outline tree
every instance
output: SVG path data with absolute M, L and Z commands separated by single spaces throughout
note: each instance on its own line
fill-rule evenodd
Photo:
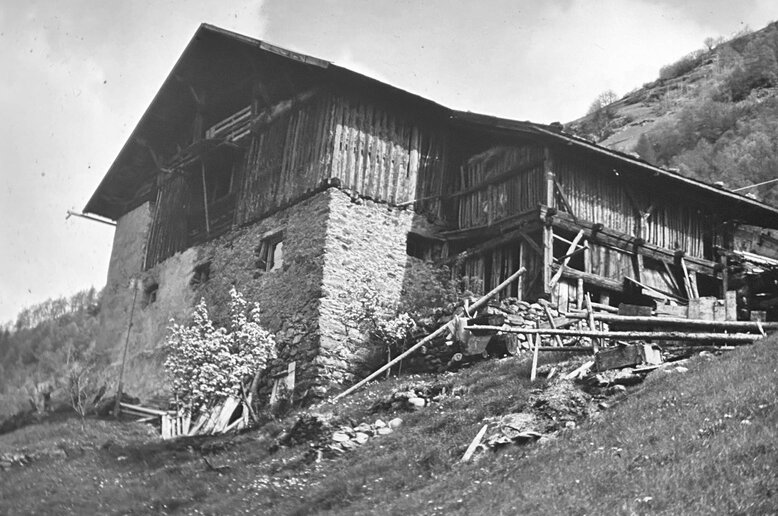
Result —
M 592 103 L 587 112 L 587 120 L 583 123 L 581 128 L 583 132 L 593 135 L 598 140 L 604 140 L 609 134 L 608 125 L 614 116 L 614 111 L 610 105 L 618 100 L 618 96 L 614 91 L 609 89 L 599 94 Z
M 251 307 L 239 292 L 233 287 L 230 291 L 229 316 L 229 328 L 216 327 L 209 315 L 206 302 L 203 298 L 194 309 L 192 324 L 188 325 L 172 324 L 166 343 L 169 354 L 165 364 L 165 368 L 172 382 L 173 391 L 181 408 L 197 413 L 223 397 L 242 397 L 249 407 L 261 373 L 276 356 L 276 344 L 273 336 L 260 326 L 260 309 L 256 302 Z

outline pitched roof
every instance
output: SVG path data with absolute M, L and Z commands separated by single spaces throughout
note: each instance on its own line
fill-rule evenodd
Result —
M 619 163 L 671 183 L 696 189 L 703 195 L 729 203 L 744 211 L 744 218 L 753 220 L 767 217 L 761 225 L 778 228 L 778 209 L 740 194 L 725 190 L 656 166 L 633 156 L 609 149 L 562 131 L 552 126 L 448 109 L 430 100 L 339 66 L 328 61 L 289 50 L 208 24 L 202 24 L 198 29 L 157 93 L 86 206 L 84 211 L 116 220 L 127 210 L 127 202 L 155 175 L 158 168 L 152 145 L 160 136 L 186 126 L 190 121 L 183 119 L 192 100 L 192 82 L 204 86 L 223 86 L 229 83 L 227 77 L 248 77 L 262 70 L 245 71 L 247 61 L 255 68 L 267 61 L 257 63 L 250 60 L 258 57 L 287 63 L 299 72 L 299 80 L 315 82 L 327 78 L 366 83 L 430 108 L 449 118 L 451 123 L 514 134 L 528 135 L 546 141 L 559 142 Z

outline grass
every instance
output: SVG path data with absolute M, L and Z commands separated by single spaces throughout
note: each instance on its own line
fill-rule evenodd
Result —
M 404 421 L 398 432 L 376 438 L 340 458 L 309 462 L 308 444 L 268 451 L 280 424 L 228 438 L 201 438 L 164 442 L 149 438 L 146 427 L 88 420 L 85 434 L 80 434 L 79 420 L 36 426 L 0 436 L 0 451 L 67 441 L 81 452 L 37 460 L 30 465 L 0 472 L 0 514 L 50 513 L 314 514 L 774 514 L 778 505 L 778 361 L 775 339 L 717 356 L 696 357 L 685 364 L 689 372 L 674 372 L 674 366 L 655 372 L 626 395 L 605 400 L 612 407 L 539 444 L 509 447 L 476 455 L 476 461 L 463 465 L 458 460 L 487 417 L 529 409 L 550 390 L 541 382 L 529 385 L 529 363 L 526 358 L 484 362 L 452 374 L 395 378 L 373 384 L 335 405 L 324 404 L 315 410 L 332 413 L 336 421 L 351 424 L 402 417 Z M 370 411 L 374 404 L 395 390 L 421 385 L 448 393 L 439 401 L 416 412 Z M 549 403 L 548 424 L 563 428 L 564 404 Z M 220 473 L 209 468 L 200 456 L 205 455 L 214 467 L 226 466 Z

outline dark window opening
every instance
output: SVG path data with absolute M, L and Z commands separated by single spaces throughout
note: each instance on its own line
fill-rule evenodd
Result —
M 190 281 L 190 285 L 192 288 L 196 288 L 202 285 L 207 282 L 210 278 L 211 270 L 211 261 L 197 265 L 194 269 L 192 278 Z
M 239 149 L 220 147 L 204 155 L 187 169 L 187 184 L 189 192 L 188 223 L 188 233 L 189 245 L 200 243 L 224 233 L 232 227 L 234 215 L 237 185 L 243 154 Z
M 406 247 L 406 255 L 417 258 L 422 260 L 429 261 L 435 260 L 441 256 L 443 243 L 438 240 L 420 235 L 420 234 L 410 232 L 407 234 Z
M 281 231 L 269 235 L 265 237 L 260 241 L 260 245 L 254 250 L 257 257 L 256 267 L 261 271 L 267 272 L 280 269 L 283 265 L 283 247 L 284 233 Z
M 155 282 L 147 284 L 144 288 L 142 306 L 144 308 L 156 302 L 158 296 L 159 284 Z

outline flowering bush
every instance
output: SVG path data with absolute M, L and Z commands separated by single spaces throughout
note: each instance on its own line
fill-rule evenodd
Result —
M 396 316 L 386 319 L 379 319 L 374 321 L 374 326 L 370 332 L 370 336 L 374 339 L 379 342 L 385 343 L 390 353 L 395 355 L 403 352 L 409 348 L 413 337 L 413 332 L 417 325 L 415 320 L 406 311 Z
M 181 325 L 171 321 L 170 333 L 166 341 L 168 356 L 165 362 L 165 368 L 172 381 L 173 390 L 180 405 L 196 412 L 218 399 L 230 396 L 250 396 L 256 386 L 257 375 L 276 355 L 276 344 L 273 336 L 259 325 L 259 306 L 255 302 L 251 307 L 234 287 L 230 290 L 229 319 L 230 328 L 216 327 L 209 316 L 205 300 L 201 299 L 194 311 L 192 324 Z

